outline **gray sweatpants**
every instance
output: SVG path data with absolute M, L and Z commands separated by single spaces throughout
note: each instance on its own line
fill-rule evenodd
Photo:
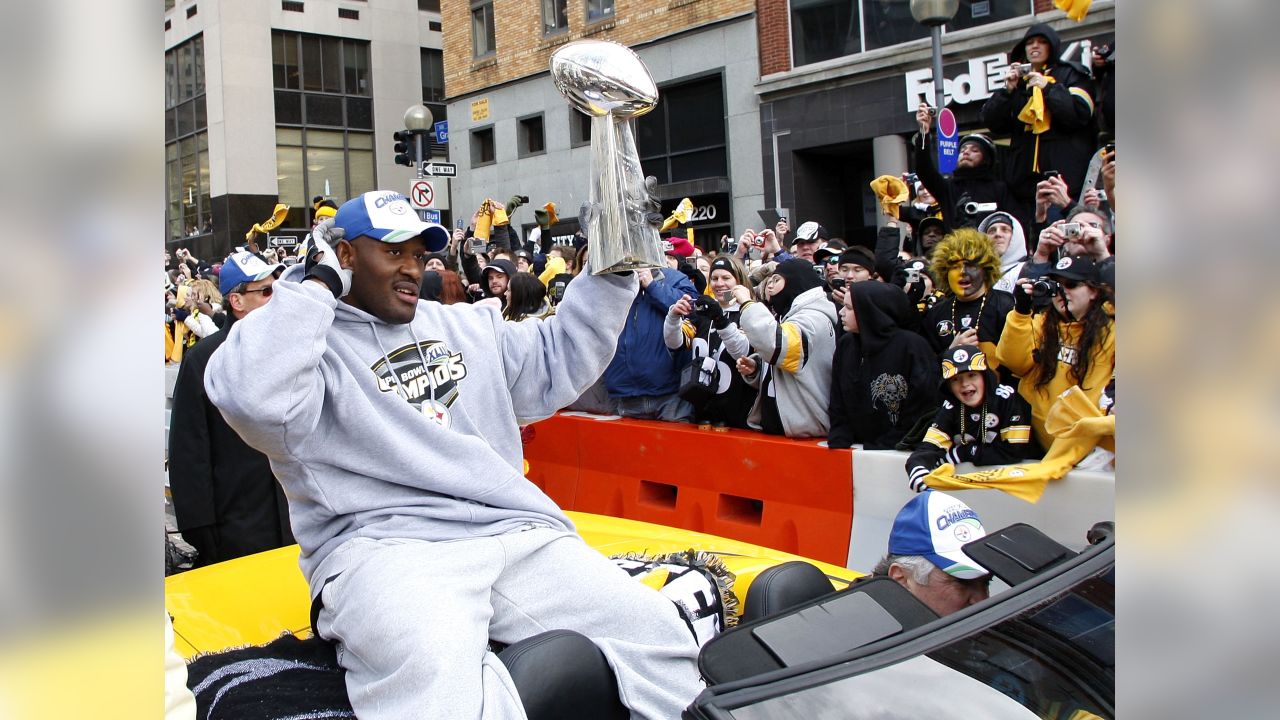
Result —
M 600 647 L 617 676 L 622 701 L 636 718 L 674 720 L 704 687 L 696 667 L 697 647 L 673 603 L 633 579 L 574 534 L 538 527 L 499 536 L 440 542 L 356 538 L 342 545 L 322 565 L 324 576 L 342 573 L 323 590 L 324 608 L 318 618 L 319 634 L 336 642 L 352 706 L 360 719 L 401 718 L 454 720 L 526 717 L 506 667 L 486 647 L 489 638 L 507 645 L 550 629 L 571 629 L 589 637 Z

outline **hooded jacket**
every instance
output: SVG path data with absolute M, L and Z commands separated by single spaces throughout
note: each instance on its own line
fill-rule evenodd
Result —
M 766 406 L 772 405 L 775 409 L 784 435 L 788 437 L 825 437 L 829 427 L 828 409 L 830 394 L 831 364 L 836 342 L 836 312 L 811 265 L 807 261 L 796 259 L 779 264 L 779 272 L 790 273 L 801 265 L 810 269 L 804 271 L 814 279 L 814 284 L 796 294 L 784 292 L 786 296 L 780 303 L 775 300 L 774 309 L 786 308 L 778 320 L 762 303 L 750 302 L 743 308 L 739 319 L 742 329 L 755 352 L 751 357 L 757 364 L 757 373 L 744 379 L 760 388 L 748 418 L 748 426 L 758 429 L 766 429 Z M 804 284 L 803 275 L 796 275 L 797 284 Z
M 289 496 L 292 526 L 301 549 L 300 564 L 315 594 L 324 582 L 323 562 L 334 549 L 350 538 L 444 540 L 490 536 L 533 523 L 566 530 L 574 527 L 557 505 L 522 475 L 523 456 L 518 424 L 546 417 L 576 399 L 597 378 L 611 357 L 637 285 L 633 277 L 583 275 L 573 284 L 557 314 L 543 323 L 507 323 L 493 308 L 419 301 L 412 322 L 392 325 L 335 298 L 329 290 L 315 282 L 301 281 L 303 265 L 296 265 L 276 283 L 272 301 L 235 324 L 225 343 L 211 358 L 204 384 L 230 426 L 265 455 Z
M 851 284 L 849 288 L 859 329 L 842 337 L 834 357 L 831 383 L 829 448 L 847 448 L 858 443 L 869 449 L 892 449 L 921 417 L 931 414 L 937 408 L 937 390 L 941 375 L 937 357 L 923 338 L 909 329 L 910 303 L 901 289 L 886 283 L 869 281 Z
M 1057 32 L 1048 24 L 1038 23 L 1031 26 L 1010 53 L 1010 62 L 1026 62 L 1024 42 L 1037 35 L 1048 39 L 1051 48 L 1045 74 L 1054 80 L 1041 92 L 1051 127 L 1037 136 L 1019 116 L 1033 95 L 1029 86 L 1023 80 L 1012 93 L 1001 85 L 985 103 L 980 114 L 981 122 L 995 132 L 1012 136 L 1007 161 L 1005 177 L 1016 198 L 1026 208 L 1035 208 L 1035 185 L 1042 179 L 1040 173 L 1049 170 L 1059 170 L 1073 198 L 1080 197 L 1084 177 L 1096 144 L 1096 123 L 1094 115 L 1095 86 L 1087 70 L 1081 65 L 1060 60 L 1061 42 Z
M 949 228 L 968 227 L 974 226 L 978 220 L 975 216 L 964 213 L 961 207 L 965 202 L 996 203 L 997 209 L 1020 216 L 1026 215 L 1023 205 L 1008 187 L 1002 174 L 998 171 L 994 144 L 983 147 L 984 163 L 976 168 L 956 168 L 949 178 L 939 174 L 936 163 L 936 144 L 928 139 L 917 136 L 914 141 L 915 167 L 921 182 L 935 196 L 942 214 L 942 220 Z M 934 138 L 935 134 L 931 132 L 929 138 Z
M 977 228 L 985 234 L 993 223 L 1004 222 L 1012 226 L 1012 237 L 1006 249 L 1000 258 L 1001 270 L 1001 275 L 994 285 L 994 289 L 1012 294 L 1017 280 L 1027 259 L 1028 255 L 1023 227 L 1016 217 L 1004 212 L 998 212 L 987 215 Z
M 689 362 L 689 353 L 685 351 L 669 352 L 663 337 L 663 327 L 669 308 L 685 294 L 693 298 L 698 294 L 692 283 L 679 271 L 663 267 L 646 288 L 642 288 L 632 303 L 625 326 L 617 340 L 616 352 L 603 377 L 610 397 L 669 396 L 679 391 L 680 369 Z M 578 282 L 589 273 L 583 272 L 574 282 Z
M 272 473 L 267 457 L 249 445 L 227 423 L 206 394 L 204 381 L 209 360 L 237 323 L 229 313 L 226 327 L 197 343 L 186 355 L 180 367 L 174 391 L 169 444 L 169 478 L 177 525 L 185 540 L 199 551 L 198 567 L 292 544 L 295 540 L 290 530 L 288 501 Z

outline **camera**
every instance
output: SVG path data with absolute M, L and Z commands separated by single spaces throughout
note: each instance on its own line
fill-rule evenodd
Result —
M 1025 76 L 1033 71 L 1033 67 L 1031 63 L 1017 63 L 1013 65 L 1017 68 L 1020 75 Z
M 914 184 L 919 181 L 918 175 L 915 173 L 904 173 L 902 177 L 903 177 L 904 182 L 910 186 L 914 187 Z
M 517 195 L 513 198 L 518 200 L 522 204 L 529 204 L 530 200 L 529 196 Z
M 1067 240 L 1072 240 L 1079 239 L 1082 235 L 1082 226 L 1078 223 L 1065 223 L 1058 228 Z
M 553 305 L 558 305 L 563 298 L 567 286 L 567 282 L 560 280 L 553 280 L 548 289 L 548 294 Z
M 838 289 L 842 289 L 846 287 L 846 280 L 841 277 L 834 277 L 828 281 L 831 289 L 834 290 Z
M 997 203 L 992 202 L 982 203 L 969 201 L 964 203 L 963 208 L 964 214 L 969 215 L 988 214 L 997 211 Z
M 1042 179 L 1046 180 L 1057 177 L 1061 177 L 1060 171 L 1054 170 L 1047 170 L 1042 173 Z
M 1034 298 L 1048 298 L 1057 295 L 1061 292 L 1061 287 L 1056 281 L 1046 278 L 1040 278 L 1033 282 L 1030 295 Z
M 479 254 L 485 252 L 486 244 L 484 239 L 473 235 L 472 237 L 468 239 L 468 250 L 473 254 Z

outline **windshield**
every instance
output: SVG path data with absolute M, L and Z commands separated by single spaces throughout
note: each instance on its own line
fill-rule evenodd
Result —
M 1066 593 L 970 636 L 955 641 L 933 651 L 887 667 L 764 700 L 729 712 L 735 720 L 854 718 L 964 717 L 968 720 L 980 718 L 1047 718 L 1067 720 L 1114 717 L 1114 569 L 1107 572 L 1083 581 Z

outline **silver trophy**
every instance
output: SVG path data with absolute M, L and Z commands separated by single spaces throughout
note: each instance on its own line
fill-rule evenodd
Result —
M 591 249 L 589 256 L 593 274 L 666 267 L 657 228 L 649 222 L 657 211 L 650 193 L 646 188 L 634 137 L 634 119 L 655 108 L 658 98 L 657 88 L 642 60 L 629 48 L 609 41 L 581 40 L 564 45 L 551 56 L 550 71 L 555 85 L 572 106 L 592 118 L 591 136 L 592 176 L 587 217 L 578 219 L 585 226 Z

